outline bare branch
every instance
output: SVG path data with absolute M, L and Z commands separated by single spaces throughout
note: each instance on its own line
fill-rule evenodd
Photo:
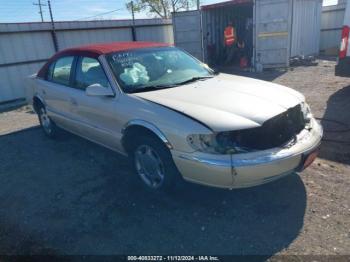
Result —
M 134 0 L 134 11 L 136 12 L 147 11 L 151 14 L 154 14 L 162 18 L 169 18 L 171 11 L 176 12 L 180 10 L 185 10 L 189 6 L 193 6 L 194 0 Z M 126 6 L 129 11 L 131 11 L 131 8 L 130 3 L 127 3 Z

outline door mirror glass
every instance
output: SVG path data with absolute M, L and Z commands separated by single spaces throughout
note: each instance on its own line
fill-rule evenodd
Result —
M 111 97 L 109 96 L 114 96 L 114 95 L 113 91 L 109 88 L 105 87 L 100 84 L 91 84 L 93 85 L 89 85 L 86 89 L 86 94 L 89 96 L 106 96 Z

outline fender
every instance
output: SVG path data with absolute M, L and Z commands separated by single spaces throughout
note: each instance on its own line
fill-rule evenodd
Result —
M 151 101 L 145 98 L 140 98 L 151 103 L 153 103 L 160 106 L 168 109 L 184 116 L 196 122 L 213 132 L 214 132 L 214 130 L 206 124 L 193 117 L 188 115 L 183 112 L 179 111 L 175 109 L 164 105 L 153 101 Z
M 158 138 L 162 140 L 169 149 L 173 149 L 173 147 L 169 141 L 166 137 L 161 131 L 160 129 L 153 124 L 144 120 L 138 119 L 137 119 L 129 121 L 123 128 L 122 131 L 122 136 L 129 127 L 134 126 L 140 126 L 145 128 L 149 130 L 155 134 Z

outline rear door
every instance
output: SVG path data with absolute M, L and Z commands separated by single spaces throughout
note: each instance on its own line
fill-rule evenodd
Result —
M 79 128 L 77 124 L 74 120 L 71 110 L 71 104 L 74 102 L 71 97 L 72 72 L 74 67 L 75 59 L 77 59 L 73 56 L 65 56 L 59 58 L 50 65 L 46 79 L 38 79 L 40 88 L 38 90 L 40 94 L 44 99 L 46 106 L 47 111 L 49 115 L 54 121 L 58 125 L 72 131 L 76 133 Z
M 292 5 L 292 0 L 260 0 L 255 2 L 254 14 L 255 16 L 255 58 L 256 66 L 259 67 L 259 63 L 264 68 L 285 67 L 289 66 L 289 59 L 290 41 Z
M 201 13 L 198 9 L 194 11 L 187 11 L 174 13 L 172 18 L 173 22 L 173 26 L 175 45 L 183 49 L 188 52 L 199 60 L 203 61 L 202 35 L 201 22 Z

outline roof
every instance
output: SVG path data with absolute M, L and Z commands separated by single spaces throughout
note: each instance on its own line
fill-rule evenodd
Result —
M 71 48 L 65 49 L 57 53 L 52 57 L 48 61 L 40 70 L 38 73 L 38 76 L 44 78 L 48 69 L 49 65 L 55 60 L 60 57 L 65 56 L 86 56 L 96 58 L 101 55 L 115 52 L 136 49 L 171 46 L 170 44 L 166 43 L 152 42 L 148 42 L 136 41 L 134 42 L 119 42 L 101 43 L 85 45 L 80 46 Z
M 218 8 L 229 6 L 243 4 L 252 4 L 253 2 L 253 0 L 228 0 L 230 1 L 226 1 L 213 4 L 205 5 L 201 6 L 201 9 L 205 10 L 209 9 L 213 9 Z
M 98 55 L 106 54 L 114 52 L 129 50 L 134 49 L 147 48 L 154 47 L 171 46 L 168 43 L 150 42 L 134 41 L 136 42 L 119 42 L 101 43 L 85 45 L 80 46 L 63 50 L 61 52 L 57 53 L 57 55 L 80 53 L 91 53 L 91 55 L 100 56 Z

